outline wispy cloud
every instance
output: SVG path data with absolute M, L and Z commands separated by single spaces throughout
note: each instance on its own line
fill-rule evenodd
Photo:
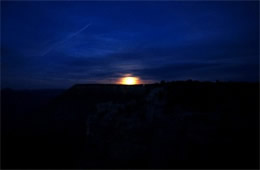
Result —
M 44 56 L 51 52 L 52 50 L 60 46 L 66 42 L 67 41 L 68 41 L 82 32 L 88 28 L 91 24 L 90 23 L 86 25 L 79 30 L 69 35 L 63 39 L 57 42 L 50 45 L 41 55 L 42 56 Z

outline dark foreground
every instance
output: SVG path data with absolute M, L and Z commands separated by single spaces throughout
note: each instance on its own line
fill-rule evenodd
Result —
M 77 85 L 66 91 L 59 90 L 25 91 L 1 90 L 2 127 L 1 142 L 1 159 L 2 168 L 130 168 L 259 168 L 259 129 L 259 83 L 218 83 L 186 81 L 182 82 L 165 83 L 149 85 L 126 86 L 114 85 Z

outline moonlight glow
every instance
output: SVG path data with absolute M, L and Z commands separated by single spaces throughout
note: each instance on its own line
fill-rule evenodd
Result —
M 128 85 L 132 85 L 139 84 L 139 78 L 137 77 L 125 77 L 121 78 L 120 84 Z

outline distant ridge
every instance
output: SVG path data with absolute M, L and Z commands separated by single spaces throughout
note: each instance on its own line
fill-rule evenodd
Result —
M 131 85 L 117 84 L 106 84 L 92 83 L 94 84 L 90 83 L 92 84 L 76 84 L 71 87 L 77 87 L 92 86 L 103 86 L 101 87 L 108 86 L 143 86 L 146 84 L 139 84 Z

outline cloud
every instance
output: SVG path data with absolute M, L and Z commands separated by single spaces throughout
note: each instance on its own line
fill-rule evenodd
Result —
M 68 41 L 82 32 L 88 28 L 91 24 L 90 23 L 86 25 L 79 30 L 75 32 L 72 33 L 63 39 L 55 43 L 50 45 L 49 48 L 42 53 L 41 56 L 44 56 L 51 52 L 53 49 L 57 48 L 63 44 L 67 41 Z

